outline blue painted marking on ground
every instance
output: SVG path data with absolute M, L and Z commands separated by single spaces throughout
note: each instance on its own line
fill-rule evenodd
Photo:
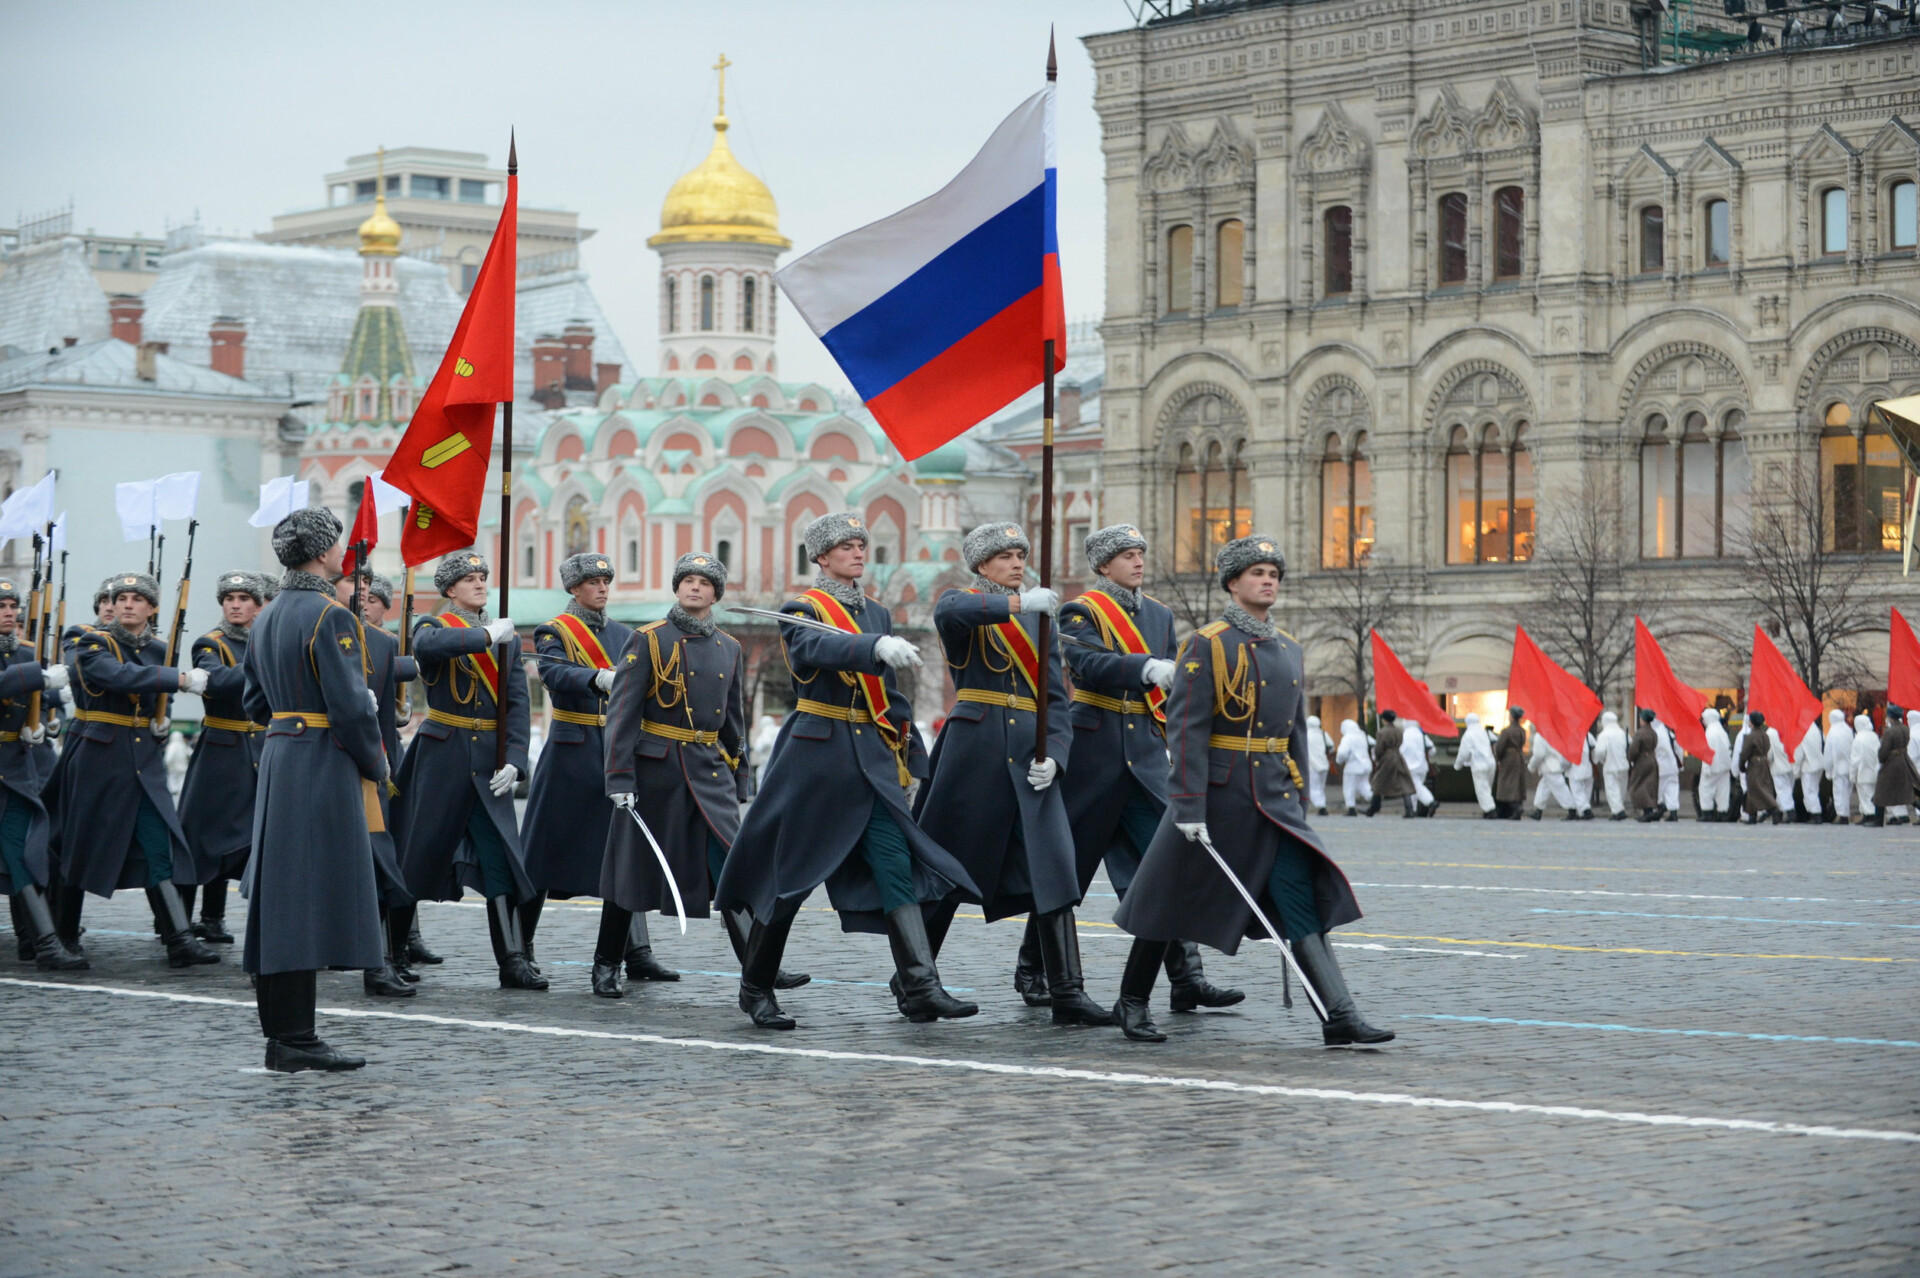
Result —
M 1920 1041 L 1874 1039 L 1853 1037 L 1768 1034 L 1689 1029 L 1638 1027 L 1618 1024 L 1573 1022 L 1478 1016 L 1431 1014 L 1404 1014 L 1400 1018 L 1525 1027 L 1558 1028 L 1641 1034 L 1736 1039 L 1767 1042 L 1821 1043 L 1920 1048 Z
M 1784 919 L 1740 916 L 1715 916 L 1598 910 L 1566 910 L 1535 907 L 1527 912 L 1538 914 L 1563 915 L 1599 915 L 1695 921 L 1731 921 L 1747 923 L 1824 926 L 1862 926 L 1920 930 L 1920 924 L 1907 924 L 1852 921 Z

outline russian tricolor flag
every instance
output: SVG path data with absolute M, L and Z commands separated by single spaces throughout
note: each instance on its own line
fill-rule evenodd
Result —
M 1065 327 L 1056 228 L 1057 185 L 1054 140 L 1054 86 L 1050 84 L 1009 114 L 969 165 L 940 192 L 892 216 L 842 236 L 792 262 L 776 274 L 777 280 L 905 458 L 914 460 L 946 443 L 1042 381 L 1045 339 L 1054 339 L 1055 372 L 1065 364 Z

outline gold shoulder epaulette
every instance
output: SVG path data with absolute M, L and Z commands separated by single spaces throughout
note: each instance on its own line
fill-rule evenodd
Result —
M 1282 636 L 1293 642 L 1298 646 L 1299 642 L 1297 638 L 1283 629 L 1276 627 L 1277 632 Z
M 666 624 L 666 618 L 647 623 L 636 628 L 637 633 L 648 633 L 661 627 Z
M 1217 637 L 1229 628 L 1228 623 L 1223 620 L 1218 620 L 1198 629 L 1197 634 L 1210 638 Z

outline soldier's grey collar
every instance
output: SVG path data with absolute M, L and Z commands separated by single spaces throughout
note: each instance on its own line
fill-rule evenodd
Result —
M 483 627 L 490 623 L 491 618 L 487 609 L 470 610 L 449 601 L 447 612 L 457 617 L 472 627 Z
M 128 630 L 115 619 L 105 627 L 105 632 L 124 648 L 138 649 L 144 646 L 153 636 L 153 630 L 149 627 L 136 634 Z
M 227 621 L 223 617 L 218 626 L 219 631 L 226 639 L 244 642 L 250 638 L 250 626 L 236 625 Z
M 1107 579 L 1102 579 L 1092 587 L 1107 594 L 1131 611 L 1137 611 L 1140 607 L 1140 592 L 1120 585 Z
M 325 578 L 292 567 L 284 573 L 280 585 L 281 590 L 311 590 L 333 596 L 333 586 Z
M 604 611 L 590 609 L 581 604 L 576 600 L 571 600 L 565 608 L 566 613 L 580 619 L 593 628 L 598 629 L 605 625 L 607 619 Z
M 1020 593 L 1017 589 L 1006 587 L 994 582 L 982 575 L 976 574 L 973 581 L 973 588 L 984 593 L 1006 596 L 1013 596 Z
M 17 631 L 0 634 L 0 656 L 10 656 L 20 645 L 20 638 Z
M 856 618 L 864 609 L 866 597 L 858 583 L 841 582 L 823 571 L 816 574 L 813 587 L 827 594 L 855 614 Z
M 1223 619 L 1230 625 L 1258 639 L 1272 639 L 1278 637 L 1280 630 L 1270 622 L 1258 620 L 1237 604 L 1229 604 L 1223 614 Z
M 670 609 L 668 616 L 669 622 L 686 633 L 703 637 L 712 635 L 716 629 L 716 624 L 711 615 L 704 619 L 695 618 L 676 603 Z

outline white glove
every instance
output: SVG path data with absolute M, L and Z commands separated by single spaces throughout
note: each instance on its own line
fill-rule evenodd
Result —
M 1189 842 L 1199 842 L 1203 836 L 1208 835 L 1207 824 L 1203 822 L 1176 822 L 1175 827 Z
M 370 709 L 377 717 L 379 712 L 379 700 L 377 695 L 371 688 L 367 688 L 366 693 Z
M 195 668 L 184 672 L 185 676 L 183 687 L 185 691 L 196 694 L 204 693 L 209 681 L 209 673 L 202 669 Z
M 489 783 L 490 791 L 497 796 L 507 794 L 513 789 L 519 777 L 518 769 L 513 765 L 507 764 L 494 773 Z
M 593 686 L 604 696 L 609 695 L 613 685 L 615 672 L 611 669 L 596 671 L 592 679 Z
M 155 736 L 162 738 L 168 735 L 170 727 L 170 718 L 153 718 L 150 724 L 151 729 Z
M 28 745 L 38 745 L 46 738 L 46 729 L 44 725 L 37 725 L 23 728 L 19 738 Z
M 515 624 L 511 618 L 500 618 L 487 624 L 485 628 L 491 644 L 497 645 L 504 642 L 509 636 L 515 633 Z
M 1142 673 L 1143 685 L 1156 685 L 1163 691 L 1170 692 L 1176 665 L 1171 661 L 1159 658 L 1149 658 L 1144 664 Z
M 69 687 L 63 686 L 57 691 L 56 695 L 57 699 L 61 705 L 69 707 L 73 706 L 73 700 L 71 691 Z M 64 671 L 66 667 L 60 667 Z
M 917 648 L 909 641 L 899 636 L 883 635 L 876 641 L 874 655 L 891 668 L 898 669 L 910 666 L 918 669 L 923 663 Z
M 1045 791 L 1053 783 L 1058 771 L 1057 760 L 1050 758 L 1032 763 L 1026 776 L 1029 783 L 1035 791 Z
M 617 809 L 632 809 L 636 802 L 636 794 L 629 792 L 620 792 L 610 796 L 611 801 Z
M 59 691 L 68 688 L 70 677 L 67 668 L 63 665 L 54 665 L 46 668 L 43 672 L 44 689 L 48 691 Z
M 1057 615 L 1060 599 L 1058 592 L 1046 587 L 1037 587 L 1019 593 L 1019 611 L 1028 614 L 1045 614 L 1051 616 Z

